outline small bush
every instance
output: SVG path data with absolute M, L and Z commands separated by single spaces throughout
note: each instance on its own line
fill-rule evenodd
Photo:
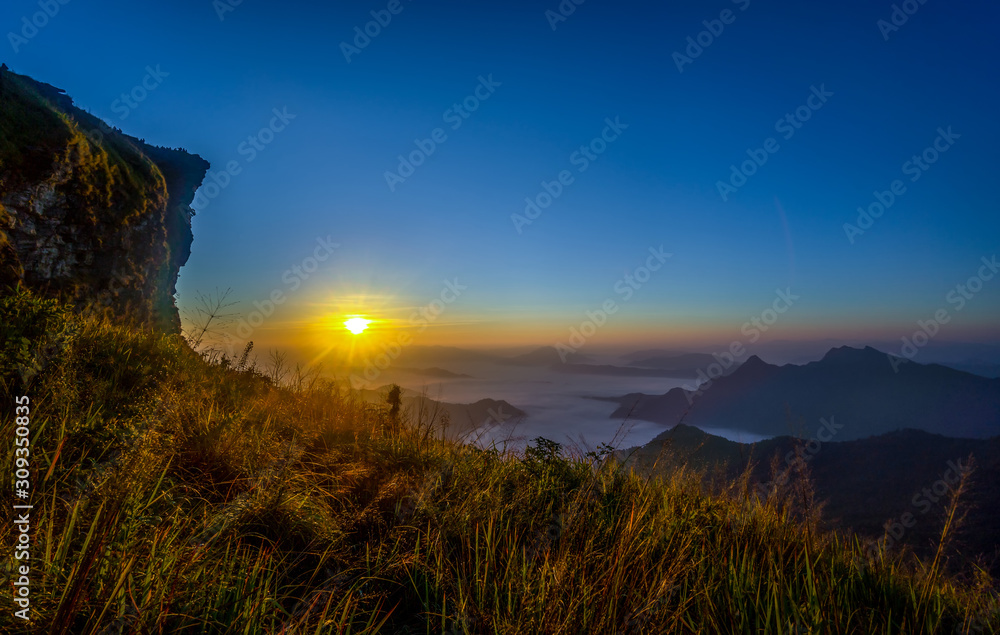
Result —
M 7 396 L 24 390 L 34 377 L 54 361 L 60 358 L 76 332 L 77 326 L 73 321 L 70 307 L 55 299 L 41 298 L 19 285 L 0 296 L 0 381 Z

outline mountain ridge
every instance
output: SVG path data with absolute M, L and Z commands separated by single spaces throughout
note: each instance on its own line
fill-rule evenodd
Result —
M 851 424 L 842 438 L 862 438 L 902 428 L 917 428 L 954 437 L 987 438 L 1000 434 L 1000 380 L 987 378 L 937 364 L 902 363 L 896 372 L 887 355 L 872 348 L 837 347 L 829 351 L 822 360 L 799 366 L 790 364 L 776 367 L 753 355 L 731 375 L 718 378 L 699 392 L 675 388 L 662 395 L 654 396 L 634 393 L 617 398 L 619 406 L 611 416 L 618 419 L 625 416 L 672 425 L 681 421 L 704 428 L 728 428 L 769 436 L 793 433 L 799 428 L 811 427 L 823 417 L 837 416 Z

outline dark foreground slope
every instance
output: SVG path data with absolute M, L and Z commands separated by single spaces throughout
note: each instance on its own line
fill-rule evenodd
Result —
M 76 106 L 62 90 L 6 70 L 0 70 L 0 286 L 22 282 L 34 289 L 72 300 L 79 307 L 98 307 L 170 330 L 178 330 L 179 322 L 173 297 L 179 269 L 188 259 L 192 240 L 190 204 L 210 165 L 201 158 L 179 150 L 154 147 L 112 128 Z
M 843 425 L 836 437 L 839 442 L 910 428 L 952 437 L 985 439 L 1000 435 L 1000 379 L 991 379 L 934 364 L 908 362 L 896 365 L 887 355 L 872 348 L 857 349 L 846 347 L 831 349 L 822 360 L 802 365 L 771 366 L 754 355 L 729 376 L 719 378 L 698 394 L 677 387 L 660 396 L 633 394 L 616 399 L 621 405 L 611 417 L 619 418 L 627 416 L 672 425 L 682 422 L 705 429 L 731 429 L 767 436 L 788 435 L 809 438 L 825 419 L 833 417 Z
M 905 545 L 924 557 L 932 557 L 952 492 L 956 490 L 959 475 L 970 467 L 970 476 L 961 500 L 964 519 L 952 536 L 956 554 L 968 562 L 980 554 L 996 573 L 1000 572 L 1000 438 L 985 440 L 948 438 L 916 430 L 905 430 L 863 440 L 822 442 L 815 436 L 808 441 L 789 437 L 779 437 L 752 444 L 736 443 L 683 424 L 665 432 L 646 445 L 630 452 L 630 463 L 643 470 L 670 471 L 683 465 L 717 474 L 733 481 L 749 470 L 750 485 L 765 496 L 793 491 L 799 468 L 805 468 L 817 502 L 823 502 L 822 523 L 827 528 L 853 531 L 872 539 L 886 539 L 886 524 L 893 525 L 908 515 L 914 519 L 899 535 L 887 537 L 896 546 Z M 836 438 L 827 431 L 822 438 Z M 838 423 L 831 421 L 835 433 Z
M 258 373 L 207 364 L 177 336 L 124 327 L 93 316 L 83 318 L 22 292 L 0 295 L 0 417 L 14 422 L 14 397 L 29 397 L 27 436 L 30 440 L 30 558 L 26 559 L 31 622 L 14 616 L 13 584 L 0 586 L 0 631 L 39 633 L 591 633 L 993 633 L 1000 615 L 991 580 L 980 572 L 958 579 L 944 573 L 942 563 L 919 563 L 803 525 L 781 501 L 765 502 L 738 487 L 712 495 L 703 490 L 700 479 L 677 473 L 650 481 L 630 473 L 608 455 L 563 459 L 552 442 L 540 442 L 524 456 L 510 456 L 440 440 L 405 421 L 395 426 L 385 410 L 372 410 L 345 387 L 319 381 L 301 383 L 298 391 L 274 385 Z M 6 443 L 0 454 L 0 470 L 10 475 L 15 468 L 14 444 Z M 12 545 L 11 522 L 0 524 L 4 544 Z M 12 581 L 12 558 L 5 558 L 5 576 Z

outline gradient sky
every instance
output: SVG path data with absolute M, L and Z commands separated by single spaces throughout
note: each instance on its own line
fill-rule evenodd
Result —
M 609 298 L 620 308 L 587 344 L 745 341 L 740 326 L 772 305 L 778 288 L 800 296 L 767 335 L 786 339 L 824 337 L 899 339 L 942 308 L 953 318 L 940 332 L 942 340 L 999 340 L 1000 278 L 988 282 L 960 309 L 946 297 L 999 251 L 997 77 L 999 9 L 994 2 L 925 2 L 885 39 L 877 21 L 891 19 L 893 2 L 801 3 L 792 0 L 640 3 L 587 0 L 553 29 L 545 11 L 558 11 L 559 2 L 401 0 L 402 10 L 348 62 L 341 48 L 389 2 L 345 3 L 248 0 L 219 15 L 221 1 L 183 0 L 150 4 L 119 0 L 71 0 L 15 52 L 8 33 L 21 33 L 23 17 L 40 11 L 38 0 L 5 0 L 0 13 L 7 48 L 1 57 L 13 70 L 64 88 L 80 106 L 150 143 L 188 149 L 210 160 L 216 173 L 235 160 L 242 170 L 214 199 L 195 207 L 193 256 L 180 275 L 179 302 L 189 308 L 196 293 L 231 287 L 245 316 L 275 289 L 288 298 L 250 339 L 289 343 L 303 326 L 322 342 L 318 319 L 332 325 L 346 313 L 363 313 L 395 325 L 407 323 L 414 308 L 429 305 L 453 278 L 466 288 L 420 337 L 420 343 L 497 345 L 515 343 L 555 344 Z M 716 184 L 772 136 L 781 147 L 725 202 Z M 438 127 L 448 136 L 413 174 L 391 192 L 384 176 Z M 898 178 L 907 189 L 852 245 L 843 229 Z M 511 219 L 565 169 L 575 178 L 555 201 L 519 233 Z M 629 127 L 582 173 L 570 156 L 616 118 Z M 626 301 L 614 286 L 660 246 L 673 257 Z M 294 291 L 282 273 L 312 255 L 318 237 L 342 246 Z M 903 166 L 949 128 L 960 136 L 915 183 Z M 789 139 L 774 126 L 822 86 L 831 95 Z M 239 145 L 270 123 L 275 107 L 295 116 L 251 162 Z M 679 73 L 675 58 L 725 9 L 732 22 Z M 447 118 L 452 105 L 473 94 L 481 76 L 500 84 L 456 130 Z M 123 120 L 120 100 L 158 66 L 167 75 Z

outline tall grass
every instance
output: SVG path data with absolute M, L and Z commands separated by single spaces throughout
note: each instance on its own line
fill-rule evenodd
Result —
M 0 323 L 11 324 L 0 371 L 6 440 L 14 395 L 26 394 L 32 399 L 32 497 L 31 624 L 14 618 L 10 582 L 0 592 L 2 632 L 97 633 L 919 633 L 994 632 L 1000 620 L 992 579 L 962 582 L 942 574 L 936 564 L 922 566 L 841 536 L 811 531 L 784 505 L 747 494 L 748 486 L 708 493 L 702 475 L 680 470 L 653 480 L 635 475 L 608 451 L 567 458 L 558 445 L 542 439 L 521 456 L 446 441 L 384 408 L 371 409 L 342 383 L 317 379 L 285 388 L 251 366 L 209 364 L 177 337 L 72 315 L 21 291 L 0 298 Z M 13 465 L 12 445 L 5 444 L 0 470 L 9 475 Z M 0 531 L 9 545 L 12 525 L 5 520 Z M 4 575 L 10 581 L 14 560 L 4 558 Z

